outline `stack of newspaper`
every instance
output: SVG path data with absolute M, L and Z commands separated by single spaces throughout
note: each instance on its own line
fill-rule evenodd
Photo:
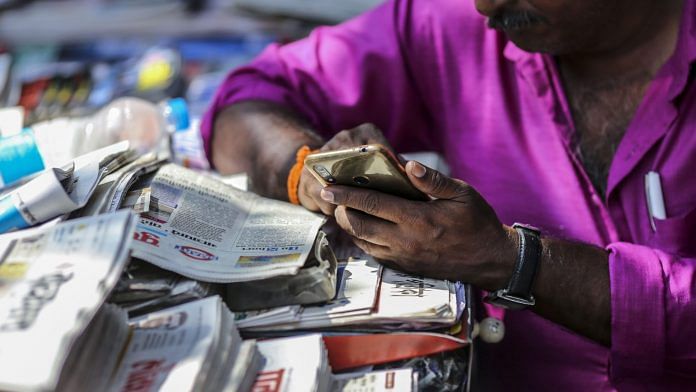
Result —
M 107 385 L 113 366 L 128 335 L 125 312 L 110 306 L 99 310 L 127 263 L 129 246 L 135 223 L 135 216 L 127 211 L 113 214 L 73 220 L 47 228 L 43 227 L 0 236 L 0 370 L 0 390 L 104 390 Z
M 233 317 L 217 295 L 146 315 L 131 321 L 134 331 L 116 372 L 110 390 L 115 391 L 156 391 L 160 390 L 195 391 L 217 391 L 221 390 L 236 391 L 245 391 L 249 389 L 261 364 L 261 359 L 254 341 L 243 342 L 234 325 Z
M 391 329 L 414 329 L 419 330 L 444 328 L 456 323 L 464 308 L 464 295 L 461 285 L 450 282 L 419 277 L 382 267 L 370 257 L 362 259 L 353 259 L 339 267 L 339 287 L 337 297 L 325 305 L 313 306 L 291 306 L 251 312 L 236 312 L 235 317 L 239 328 L 251 333 L 313 329 L 332 330 L 348 328 L 364 331 Z
M 257 343 L 258 348 L 265 361 L 263 368 L 258 374 L 253 389 L 255 391 L 314 392 L 330 391 L 331 381 L 331 370 L 328 359 L 328 355 L 321 334 L 312 334 L 302 336 L 276 339 L 261 341 Z

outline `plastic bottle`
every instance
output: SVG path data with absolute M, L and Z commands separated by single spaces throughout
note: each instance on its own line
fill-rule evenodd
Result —
M 186 102 L 179 98 L 156 104 L 135 97 L 126 97 L 115 100 L 90 117 L 78 118 L 64 118 L 38 123 L 18 135 L 0 139 L 0 187 L 11 184 L 20 179 L 49 167 L 56 167 L 65 164 L 76 157 L 123 140 L 129 140 L 132 148 L 141 153 L 152 151 L 170 152 L 169 142 L 172 132 L 189 129 L 189 116 Z
M 117 99 L 96 113 L 85 126 L 82 144 L 76 144 L 75 149 L 84 152 L 93 151 L 99 148 L 124 140 L 129 140 L 132 148 L 141 153 L 149 152 L 153 150 L 168 151 L 170 135 L 176 131 L 189 129 L 189 116 L 186 102 L 180 98 L 173 99 L 163 102 L 158 105 L 142 99 L 130 97 Z

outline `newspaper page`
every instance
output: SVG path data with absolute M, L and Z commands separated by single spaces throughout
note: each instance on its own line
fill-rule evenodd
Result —
M 371 314 L 376 304 L 381 272 L 381 266 L 371 258 L 361 260 L 352 260 L 339 267 L 339 275 L 340 285 L 337 296 L 331 301 L 323 305 L 305 307 L 300 315 L 300 323 L 315 321 L 330 320 L 346 315 L 352 315 Z
M 270 391 L 301 392 L 309 391 L 316 392 L 326 391 L 330 385 L 330 367 L 328 363 L 328 355 L 321 334 L 311 334 L 302 336 L 274 339 L 257 342 L 258 350 L 265 359 L 265 363 L 262 369 L 258 374 L 253 388 L 254 392 Z
M 372 316 L 378 319 L 391 319 L 408 321 L 412 323 L 422 322 L 427 323 L 434 323 L 450 325 L 456 322 L 457 309 L 458 303 L 454 284 L 448 281 L 426 278 L 405 273 L 388 268 L 384 268 L 380 293 L 378 311 Z
M 275 276 L 295 274 L 304 263 L 310 252 L 318 231 L 325 221 L 324 217 L 310 212 L 301 207 L 278 201 L 264 198 L 251 193 L 241 191 L 216 180 L 176 165 L 170 164 L 162 167 L 152 181 L 149 211 L 142 214 L 133 243 L 133 256 L 194 279 L 211 282 L 226 283 L 263 279 Z
M 399 369 L 375 371 L 364 373 L 350 373 L 334 375 L 331 390 L 339 392 L 408 392 L 417 391 L 417 374 L 410 368 Z
M 0 233 L 26 228 L 81 208 L 88 202 L 97 185 L 112 161 L 118 161 L 118 155 L 124 155 L 128 150 L 128 142 L 123 142 L 96 151 L 77 158 L 62 168 L 51 168 L 41 173 L 35 178 L 0 198 Z
M 62 367 L 73 344 L 89 323 L 118 279 L 128 259 L 129 242 L 132 237 L 135 218 L 132 213 L 125 211 L 119 213 L 68 221 L 44 230 L 35 229 L 0 236 L 0 329 L 0 390 L 42 390 L 55 389 Z

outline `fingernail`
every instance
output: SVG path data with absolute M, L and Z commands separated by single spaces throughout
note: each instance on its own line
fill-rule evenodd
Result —
M 320 193 L 321 198 L 326 201 L 332 203 L 334 200 L 334 195 L 332 192 L 325 189 L 322 189 Z
M 426 171 L 425 167 L 418 163 L 419 162 L 412 161 L 411 173 L 416 177 L 418 178 L 422 178 L 426 173 Z

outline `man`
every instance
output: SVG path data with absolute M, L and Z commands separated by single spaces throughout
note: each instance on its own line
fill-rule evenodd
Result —
M 696 58 L 696 6 L 692 0 L 475 0 L 392 0 L 338 27 L 316 29 L 309 38 L 286 46 L 270 46 L 254 63 L 231 74 L 220 90 L 202 128 L 212 162 L 222 172 L 248 171 L 258 192 L 288 200 L 287 178 L 301 145 L 327 150 L 381 140 L 380 128 L 396 151 L 434 150 L 443 154 L 452 168 L 452 179 L 412 161 L 405 167 L 413 184 L 434 198 L 431 202 L 414 202 L 375 192 L 332 186 L 322 189 L 305 170 L 295 191 L 302 206 L 332 215 L 361 248 L 408 271 L 465 282 L 492 293 L 491 302 L 521 309 L 513 302 L 537 302 L 525 310 L 505 311 L 506 337 L 498 344 L 482 344 L 479 365 L 482 389 L 545 390 L 680 390 L 696 387 L 696 88 L 691 65 Z M 541 254 L 534 253 L 535 230 L 508 226 L 518 221 L 541 229 Z M 499 291 L 526 282 L 530 289 Z M 339 133 L 365 122 L 376 124 Z

